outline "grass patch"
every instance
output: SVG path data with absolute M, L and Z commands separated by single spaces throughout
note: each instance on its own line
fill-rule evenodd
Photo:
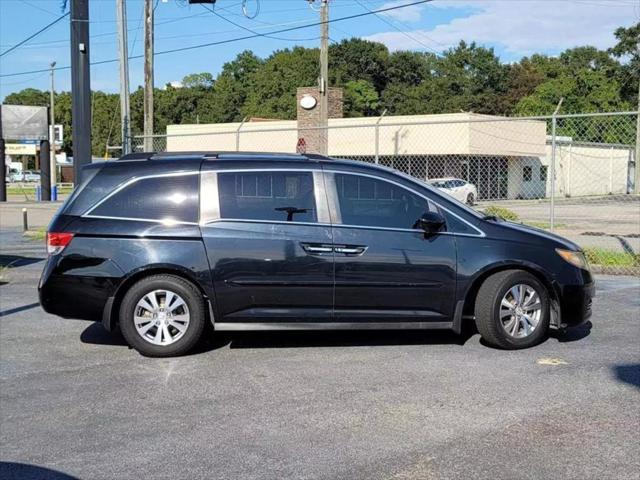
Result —
M 36 185 L 30 185 L 22 186 L 7 184 L 7 194 L 14 195 L 27 194 L 31 194 L 35 195 L 36 189 Z M 69 194 L 73 191 L 73 187 L 64 186 L 66 187 L 58 187 L 58 194 Z
M 28 230 L 23 233 L 23 236 L 27 237 L 33 240 L 42 241 L 45 239 L 46 235 L 46 229 L 47 228 L 43 227 L 36 230 Z
M 604 266 L 627 267 L 640 267 L 640 255 L 634 255 L 629 253 L 597 247 L 588 247 L 583 250 L 590 264 Z
M 519 218 L 518 214 L 513 211 L 506 208 L 492 205 L 484 209 L 483 213 L 488 216 L 496 216 L 508 221 L 517 222 Z
M 549 230 L 550 230 L 551 226 L 552 225 L 548 222 L 531 221 L 527 221 L 522 223 L 524 223 L 524 224 L 535 227 L 540 229 Z M 567 224 L 558 223 L 554 223 L 554 228 L 563 228 L 567 227 Z

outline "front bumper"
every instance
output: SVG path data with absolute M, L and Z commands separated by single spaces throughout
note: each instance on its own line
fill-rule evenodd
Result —
M 579 325 L 587 321 L 592 316 L 592 302 L 595 295 L 595 282 L 591 281 L 592 282 L 581 285 L 575 285 L 563 286 L 561 294 L 561 327 L 569 327 Z

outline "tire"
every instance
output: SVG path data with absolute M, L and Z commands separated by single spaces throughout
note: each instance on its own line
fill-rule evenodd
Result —
M 129 288 L 122 301 L 119 313 L 120 328 L 125 339 L 129 345 L 143 355 L 153 357 L 166 357 L 182 355 L 192 349 L 201 337 L 206 323 L 205 305 L 202 295 L 193 284 L 177 276 L 163 274 L 150 276 L 139 281 Z M 147 309 L 140 304 L 154 307 L 152 299 L 156 300 L 157 309 Z M 133 319 L 137 314 L 137 320 Z
M 478 291 L 475 307 L 475 319 L 477 328 L 485 342 L 492 346 L 505 349 L 519 349 L 528 348 L 538 344 L 544 340 L 548 333 L 550 318 L 550 305 L 548 292 L 544 285 L 534 276 L 526 271 L 518 270 L 507 270 L 495 274 L 486 279 Z M 510 307 L 518 305 L 517 298 L 522 298 L 519 309 Z M 529 294 L 532 289 L 538 296 L 538 302 L 533 294 Z M 519 285 L 523 286 L 522 290 L 517 289 Z M 528 313 L 521 316 L 523 311 Z
M 469 193 L 467 197 L 467 199 L 466 203 L 471 206 L 474 205 L 474 199 L 475 201 L 474 195 L 473 193 Z

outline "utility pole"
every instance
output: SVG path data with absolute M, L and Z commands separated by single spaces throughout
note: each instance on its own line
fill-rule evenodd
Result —
M 2 124 L 2 103 L 0 100 L 0 176 L 1 180 L 0 185 L 0 202 L 6 202 L 7 199 L 6 194 L 6 184 L 5 180 L 6 174 L 5 151 L 5 143 L 3 135 Z
M 129 80 L 128 57 L 128 48 L 126 7 L 125 0 L 116 0 L 117 19 L 118 29 L 119 63 L 120 69 L 120 100 L 121 122 L 122 154 L 124 155 L 131 152 L 130 143 L 130 95 Z
M 50 132 L 50 164 L 51 174 L 50 172 L 52 199 L 57 201 L 57 168 L 56 157 L 55 134 L 55 104 L 54 97 L 55 93 L 54 86 L 54 69 L 56 62 L 55 61 L 50 64 L 50 77 L 51 81 L 50 90 L 50 107 L 49 111 L 50 115 L 50 123 L 51 127 Z
M 328 151 L 328 57 L 329 35 L 329 9 L 328 0 L 321 0 L 320 10 L 321 22 L 321 34 L 320 65 L 319 92 L 320 99 L 319 104 L 319 109 L 320 119 L 319 124 L 320 130 L 319 134 L 320 142 L 320 154 L 327 155 Z
M 72 133 L 74 165 L 74 181 L 77 186 L 81 182 L 81 166 L 91 163 L 91 100 L 90 75 L 89 26 L 89 15 L 88 0 L 71 0 L 71 14 L 70 18 L 71 38 L 71 77 L 72 99 Z
M 635 157 L 634 180 L 634 194 L 640 194 L 640 83 L 639 81 L 638 90 L 638 100 L 637 111 L 638 109 L 636 124 L 636 136 Z M 640 52 L 640 44 L 638 49 Z
M 144 151 L 148 152 L 153 151 L 153 140 L 152 136 L 154 131 L 153 120 L 154 111 L 153 98 L 154 78 L 153 65 L 154 61 L 153 57 L 154 53 L 154 32 L 153 34 L 154 21 L 153 0 L 145 0 L 145 4 L 144 15 L 145 19 L 144 28 L 144 124 L 143 128 L 144 140 Z

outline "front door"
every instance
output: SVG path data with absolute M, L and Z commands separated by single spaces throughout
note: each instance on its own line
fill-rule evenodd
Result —
M 214 283 L 216 324 L 228 328 L 242 328 L 241 323 L 269 323 L 272 327 L 277 323 L 327 321 L 331 320 L 333 301 L 333 256 L 331 232 L 320 170 L 263 170 L 241 171 L 220 170 L 202 173 L 202 231 Z
M 361 174 L 342 172 L 326 172 L 326 186 L 333 218 L 333 237 L 335 257 L 335 322 L 450 322 L 453 316 L 456 272 L 455 236 L 447 234 L 437 234 L 425 237 L 424 232 L 413 228 L 415 223 L 422 214 L 436 207 L 421 195 L 396 182 Z

